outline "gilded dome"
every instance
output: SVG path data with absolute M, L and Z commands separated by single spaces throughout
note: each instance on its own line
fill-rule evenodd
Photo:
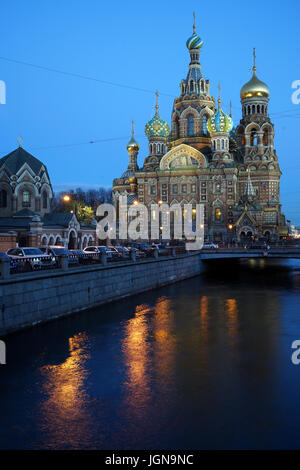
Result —
M 129 183 L 132 183 L 130 184 L 135 183 L 136 183 L 137 180 L 135 176 L 131 176 L 129 179 Z
M 219 101 L 219 106 L 217 112 L 210 117 L 207 122 L 207 128 L 210 134 L 217 132 L 225 132 L 230 133 L 233 127 L 233 122 L 231 117 L 225 114 L 221 108 L 220 103 Z
M 130 152 L 134 151 L 138 152 L 139 148 L 139 146 L 135 139 L 134 138 L 133 134 L 130 140 L 127 145 L 127 151 Z
M 247 98 L 256 97 L 262 97 L 269 98 L 270 94 L 270 92 L 269 88 L 265 83 L 258 79 L 256 75 L 256 71 L 254 69 L 252 79 L 246 83 L 242 88 L 240 94 L 242 100 Z

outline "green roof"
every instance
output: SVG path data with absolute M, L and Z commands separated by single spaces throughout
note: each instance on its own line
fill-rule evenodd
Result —
M 16 174 L 26 162 L 34 172 L 36 174 L 38 174 L 43 166 L 45 167 L 47 175 L 49 178 L 47 170 L 44 164 L 21 147 L 17 148 L 17 149 L 0 159 L 0 169 L 4 164 L 12 174 Z

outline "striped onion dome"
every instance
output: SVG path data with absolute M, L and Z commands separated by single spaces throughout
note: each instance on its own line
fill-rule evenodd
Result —
M 186 41 L 186 45 L 189 50 L 195 49 L 199 49 L 201 48 L 203 44 L 203 40 L 194 32 L 192 36 Z

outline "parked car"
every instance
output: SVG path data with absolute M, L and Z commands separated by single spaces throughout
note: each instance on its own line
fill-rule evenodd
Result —
M 83 250 L 75 249 L 73 250 L 69 250 L 70 252 L 76 256 L 77 256 L 79 265 L 80 264 L 90 264 L 92 261 L 91 257 L 86 254 Z
M 153 249 L 157 248 L 159 252 L 159 255 L 168 255 L 169 253 L 169 251 L 167 247 L 166 246 L 166 245 L 160 243 L 158 244 L 153 244 L 152 247 Z
M 3 258 L 8 256 L 10 261 L 10 271 L 11 273 L 15 273 L 21 270 L 22 265 L 15 259 L 7 255 L 6 253 L 0 252 L 0 258 Z
M 129 250 L 130 253 L 133 249 L 135 251 L 136 257 L 137 258 L 145 258 L 147 255 L 147 253 L 135 247 L 131 246 L 126 248 Z
M 153 250 L 153 249 L 149 244 L 143 243 L 137 244 L 139 243 L 135 243 L 130 245 L 146 253 L 146 255 L 150 256 L 152 254 Z
M 38 248 L 30 247 L 21 247 L 23 248 L 17 247 L 19 248 L 14 248 L 7 250 L 6 254 L 13 259 L 19 260 L 21 265 L 22 265 L 22 269 L 28 270 L 39 269 L 48 267 L 53 266 L 55 262 L 52 257 L 45 254 Z
M 218 241 L 217 247 L 220 248 L 225 248 L 226 247 L 226 243 L 223 241 L 219 242 Z
M 114 251 L 109 248 L 105 246 L 89 246 L 84 248 L 84 253 L 92 255 L 92 254 L 97 255 L 96 258 L 98 261 L 102 252 L 105 252 L 108 260 L 112 260 L 114 258 L 119 257 L 118 252 L 116 255 Z
M 218 245 L 214 243 L 210 242 L 205 242 L 203 245 L 202 249 L 217 249 L 218 247 Z
M 116 250 L 123 259 L 129 259 L 130 255 L 130 254 L 129 250 L 125 247 L 119 246 L 111 246 L 113 247 L 108 247 L 115 250 Z
M 67 254 L 68 258 L 69 265 L 74 265 L 79 264 L 78 256 L 69 250 L 62 246 L 52 245 L 48 246 L 42 246 L 38 248 L 44 253 L 52 257 L 53 261 L 57 262 L 57 257 L 62 254 Z

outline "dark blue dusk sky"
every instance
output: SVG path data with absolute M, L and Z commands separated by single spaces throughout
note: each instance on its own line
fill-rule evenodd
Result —
M 223 109 L 229 112 L 229 100 L 233 101 L 233 117 L 236 125 L 241 116 L 239 94 L 241 86 L 251 77 L 252 48 L 256 47 L 258 77 L 269 85 L 271 92 L 270 111 L 276 132 L 275 143 L 283 173 L 281 198 L 287 216 L 300 226 L 300 213 L 298 206 L 300 199 L 299 179 L 300 175 L 299 129 L 300 105 L 291 104 L 292 82 L 300 78 L 299 1 L 241 1 L 183 2 L 178 0 L 145 2 L 137 1 L 46 1 L 21 0 L 1 4 L 0 53 L 0 79 L 5 81 L 7 88 L 7 104 L 0 106 L 0 155 L 4 155 L 16 148 L 18 133 L 24 137 L 24 147 L 47 165 L 55 190 L 81 186 L 86 188 L 99 185 L 110 186 L 114 177 L 119 176 L 127 166 L 128 160 L 126 144 L 130 137 L 131 118 L 136 122 L 136 137 L 140 145 L 139 161 L 141 165 L 147 152 L 147 141 L 144 131 L 145 124 L 153 115 L 155 102 L 154 93 L 156 87 L 160 93 L 160 115 L 169 122 L 173 100 L 179 93 L 179 83 L 188 71 L 189 55 L 184 42 L 192 34 L 192 11 L 196 11 L 197 32 L 204 41 L 200 59 L 204 76 L 211 80 L 211 92 L 216 97 L 219 80 L 222 88 Z M 56 73 L 8 61 L 2 58 L 20 61 L 142 89 L 150 91 L 140 91 Z M 111 141 L 90 144 L 86 142 L 104 139 Z

